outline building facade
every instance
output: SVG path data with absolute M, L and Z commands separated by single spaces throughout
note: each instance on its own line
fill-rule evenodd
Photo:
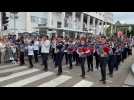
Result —
M 10 13 L 11 12 L 7 12 L 7 16 L 9 17 L 8 29 L 7 31 L 11 33 L 18 33 L 27 32 L 32 33 L 30 32 L 46 33 L 49 35 L 56 34 L 54 35 L 61 34 L 64 36 L 67 35 L 71 35 L 77 37 L 77 35 L 83 33 L 88 34 L 86 33 L 99 34 L 105 34 L 105 29 L 106 29 L 108 25 L 113 24 L 113 16 L 111 12 L 19 12 L 15 15 Z

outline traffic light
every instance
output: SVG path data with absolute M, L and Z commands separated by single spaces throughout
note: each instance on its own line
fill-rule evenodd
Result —
M 4 30 L 7 30 L 7 26 L 4 26 Z
M 5 26 L 7 26 L 5 25 L 9 22 L 8 19 L 10 18 L 6 16 L 6 12 L 2 12 L 2 25 Z

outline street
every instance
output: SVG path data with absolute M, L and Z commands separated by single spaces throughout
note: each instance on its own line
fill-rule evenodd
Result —
M 1 73 L 0 82 L 0 86 L 3 87 L 129 87 L 129 85 L 125 84 L 125 82 L 127 79 L 130 72 L 129 70 L 131 65 L 133 64 L 134 56 L 130 56 L 122 63 L 121 64 L 118 71 L 114 71 L 114 73 L 113 78 L 110 78 L 107 74 L 107 84 L 103 84 L 99 81 L 101 77 L 100 72 L 100 70 L 96 70 L 95 67 L 93 72 L 86 72 L 86 77 L 87 78 L 83 79 L 80 77 L 81 71 L 80 66 L 73 66 L 73 68 L 71 71 L 68 66 L 64 64 L 65 61 L 63 61 L 63 74 L 61 76 L 57 76 L 57 68 L 54 68 L 54 66 L 52 62 L 52 59 L 49 59 L 48 64 L 49 62 L 49 71 L 47 72 L 45 72 L 42 70 L 43 68 L 44 67 L 39 64 L 41 63 L 35 64 L 34 63 L 34 68 L 30 69 L 29 67 L 28 69 L 28 62 L 26 62 L 26 65 L 22 66 L 11 64 L 4 65 L 0 65 L 0 75 Z M 4 76 L 1 75 L 4 74 L 6 73 L 8 74 Z M 87 67 L 86 65 L 86 69 L 87 71 Z M 107 72 L 108 74 L 108 69 Z M 134 53 L 134 50 L 133 51 Z

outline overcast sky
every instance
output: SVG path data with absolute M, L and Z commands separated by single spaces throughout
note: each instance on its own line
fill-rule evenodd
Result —
M 134 12 L 113 12 L 114 17 L 114 21 L 115 23 L 118 19 L 121 23 L 134 24 Z

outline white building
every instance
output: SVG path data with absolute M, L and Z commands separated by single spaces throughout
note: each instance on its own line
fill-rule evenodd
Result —
M 8 12 L 7 11 L 7 16 L 9 16 L 9 18 L 8 31 L 11 32 L 19 33 L 24 32 L 35 32 L 46 33 L 50 35 L 52 35 L 49 33 L 57 33 L 65 35 L 69 35 L 77 36 L 77 35 L 82 33 L 103 34 L 107 25 L 113 23 L 113 16 L 111 12 L 18 12 L 17 17 L 16 16 L 14 20 L 14 15 Z

